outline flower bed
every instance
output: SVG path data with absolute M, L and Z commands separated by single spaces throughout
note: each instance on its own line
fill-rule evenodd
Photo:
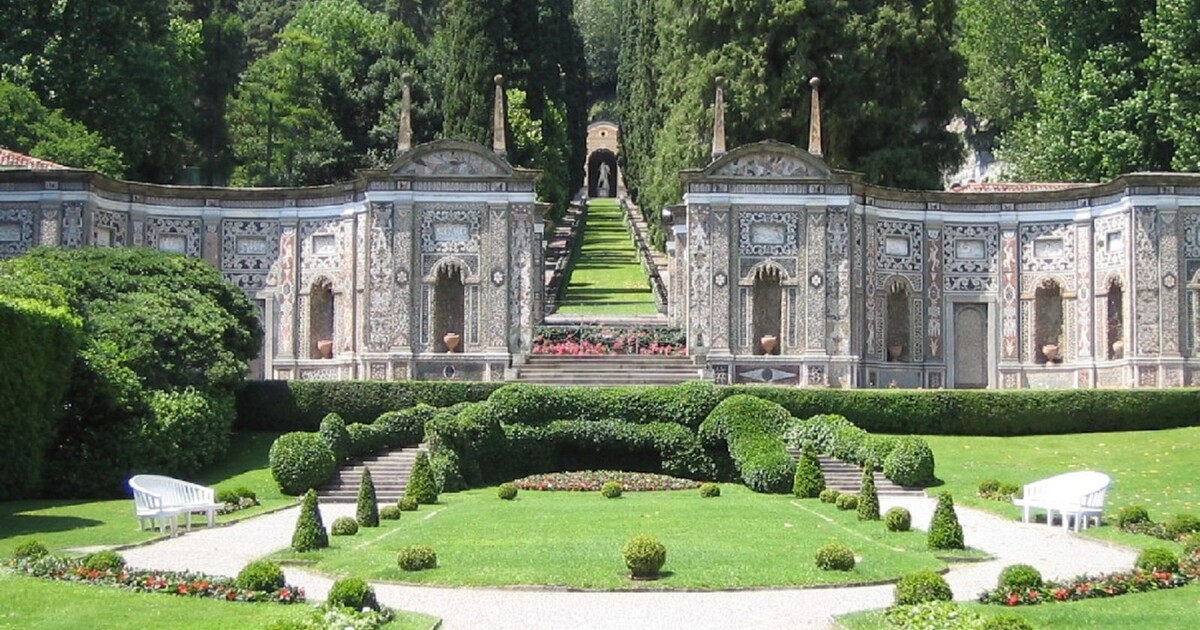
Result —
M 603 355 L 626 354 L 651 355 L 687 355 L 685 335 L 681 328 L 637 327 L 630 328 L 543 326 L 536 329 L 531 352 L 537 354 L 568 355 Z
M 15 558 L 5 563 L 10 569 L 23 574 L 55 580 L 111 586 L 137 592 L 156 592 L 181 596 L 206 598 L 230 601 L 293 603 L 305 601 L 304 589 L 289 585 L 270 591 L 261 591 L 238 588 L 232 579 L 205 575 L 199 573 L 139 570 L 123 567 L 120 571 L 87 569 L 81 559 L 71 559 L 48 555 L 36 558 Z
M 1085 575 L 1061 582 L 1047 581 L 1041 587 L 1016 592 L 1000 589 L 985 591 L 977 598 L 981 603 L 1014 606 L 1109 597 L 1126 594 L 1176 588 L 1200 580 L 1200 550 L 1191 556 L 1180 560 L 1179 572 L 1174 573 L 1159 571 L 1152 572 L 1139 570 L 1091 576 Z
M 519 489 L 537 491 L 599 491 L 606 481 L 616 481 L 621 484 L 623 491 L 653 491 L 693 489 L 699 487 L 700 482 L 692 480 L 651 473 L 615 471 L 572 471 L 534 475 L 518 479 L 513 482 Z

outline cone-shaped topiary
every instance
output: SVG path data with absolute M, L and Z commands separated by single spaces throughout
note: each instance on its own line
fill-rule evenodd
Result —
M 357 498 L 356 520 L 361 527 L 377 527 L 379 523 L 379 512 L 375 489 L 369 468 L 364 467 Z
M 319 509 L 317 496 L 315 490 L 309 489 L 305 495 L 292 540 L 292 549 L 298 552 L 303 552 L 328 547 L 329 543 L 328 533 L 322 521 Z
M 817 498 L 825 488 L 825 480 L 817 459 L 811 448 L 804 448 L 795 471 L 793 486 L 793 493 L 796 497 L 805 498 Z
M 933 549 L 964 549 L 963 532 L 955 511 L 952 496 L 947 491 L 939 494 L 937 505 L 929 528 L 928 539 L 928 548 Z
M 405 497 L 410 497 L 414 499 L 420 504 L 433 504 L 437 502 L 438 497 L 436 485 L 427 453 L 423 451 L 418 453 L 410 474 L 405 491 Z
M 881 519 L 879 499 L 874 480 L 874 462 L 869 460 L 864 464 L 860 491 L 858 497 L 857 512 L 858 520 L 863 521 L 869 520 L 876 521 Z

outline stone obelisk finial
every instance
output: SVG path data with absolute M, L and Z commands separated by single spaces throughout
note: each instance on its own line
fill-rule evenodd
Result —
M 819 95 L 820 78 L 812 77 L 809 82 L 812 89 L 811 94 L 810 128 L 808 152 L 818 157 L 822 156 L 821 123 L 821 117 Z
M 715 82 L 716 86 L 714 106 L 714 116 L 711 159 L 715 160 L 726 153 L 724 98 L 724 90 L 725 80 L 723 76 L 717 76 Z
M 402 76 L 402 93 L 401 108 L 398 121 L 397 142 L 397 156 L 411 150 L 412 142 L 411 99 L 411 87 L 413 80 L 412 74 L 406 72 Z
M 504 78 L 502 74 L 497 74 L 494 76 L 495 88 L 493 128 L 493 149 L 495 153 L 502 157 L 506 157 L 506 119 L 504 103 L 504 87 L 503 89 Z

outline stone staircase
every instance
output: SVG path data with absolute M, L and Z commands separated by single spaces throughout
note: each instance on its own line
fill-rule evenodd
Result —
M 603 386 L 626 385 L 670 385 L 703 378 L 703 371 L 689 356 L 658 355 L 547 355 L 530 354 L 523 365 L 514 365 L 515 380 L 521 382 L 556 385 L 580 385 Z
M 844 493 L 858 493 L 861 487 L 862 468 L 858 466 L 822 455 L 817 457 L 825 479 L 826 487 L 836 489 Z M 879 471 L 874 471 L 874 477 L 877 493 L 882 496 L 924 496 L 924 491 L 920 488 L 902 487 L 889 480 Z M 788 451 L 794 459 L 799 460 L 801 450 L 789 447 Z
M 370 469 L 378 503 L 383 504 L 396 502 L 403 494 L 413 464 L 418 452 L 424 451 L 425 446 L 407 447 L 393 451 L 374 454 L 340 467 L 334 477 L 317 491 L 321 502 L 345 503 L 357 501 L 358 491 L 364 466 Z

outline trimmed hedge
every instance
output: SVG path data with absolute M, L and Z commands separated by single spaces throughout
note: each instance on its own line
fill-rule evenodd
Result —
M 513 425 L 505 427 L 509 453 L 514 453 L 509 471 L 513 478 L 546 472 L 569 470 L 610 469 L 660 473 L 697 480 L 713 479 L 716 474 L 716 466 L 695 434 L 679 424 L 661 422 L 638 424 L 608 419 L 595 421 L 557 420 L 543 426 Z
M 758 492 L 786 493 L 791 491 L 795 470 L 795 462 L 787 451 L 782 436 L 785 430 L 794 420 L 782 406 L 747 395 L 738 395 L 723 400 L 700 425 L 699 435 L 706 445 L 719 448 L 726 443 L 730 455 L 746 486 Z
M 636 424 L 671 422 L 696 430 L 721 400 L 723 392 L 714 385 L 704 381 L 691 381 L 679 385 L 650 387 L 638 386 L 598 387 L 565 387 L 522 384 L 509 384 L 497 390 L 487 399 L 494 407 L 497 420 L 506 424 L 540 425 L 555 420 L 601 420 L 619 418 L 626 422 Z
M 843 416 L 825 414 L 812 417 L 790 425 L 785 439 L 788 443 L 802 448 L 808 445 L 837 459 L 863 466 L 870 462 L 881 463 L 885 477 L 901 485 L 910 486 L 933 484 L 934 462 L 932 450 L 923 439 L 915 436 L 896 436 L 874 435 L 853 424 Z
M 295 432 L 285 434 L 276 439 L 269 450 L 269 462 L 272 474 L 284 494 L 298 495 L 309 489 L 317 487 L 332 477 L 336 469 L 335 456 L 323 439 L 316 433 Z

